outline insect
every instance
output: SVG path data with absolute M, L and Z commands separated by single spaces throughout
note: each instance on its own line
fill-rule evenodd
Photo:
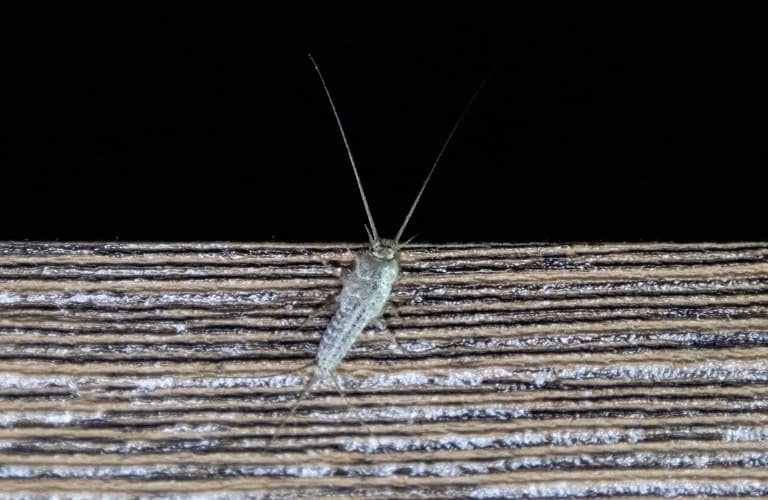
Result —
M 381 238 L 374 222 L 350 146 L 332 97 L 322 73 L 312 55 L 308 55 L 318 75 L 329 102 L 350 161 L 368 220 L 366 228 L 370 244 L 369 249 L 355 256 L 353 270 L 344 280 L 342 290 L 336 298 L 337 308 L 322 336 L 314 362 L 302 368 L 312 367 L 314 372 L 289 411 L 288 417 L 292 416 L 301 402 L 319 381 L 332 381 L 342 397 L 346 399 L 343 388 L 335 376 L 335 370 L 366 327 L 380 318 L 400 273 L 400 252 L 411 240 L 401 243 L 401 238 L 425 189 L 452 137 L 483 86 L 477 89 L 466 105 L 443 144 L 394 239 Z M 277 432 L 281 431 L 285 419 Z

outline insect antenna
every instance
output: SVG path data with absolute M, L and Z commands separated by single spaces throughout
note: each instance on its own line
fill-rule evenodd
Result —
M 308 56 L 312 63 L 320 79 L 325 92 L 330 104 L 345 146 L 357 183 L 367 216 L 373 238 L 372 241 L 378 241 L 379 237 L 368 203 L 356 165 L 343 127 L 333 100 L 324 78 L 317 64 L 312 55 L 308 52 Z
M 394 239 L 396 243 L 399 242 L 406 227 L 422 195 L 442 156 L 456 131 L 487 81 L 487 76 L 478 87 L 465 106 L 444 142 L 429 172 L 422 185 Z
M 368 237 L 371 244 L 372 246 L 375 241 L 374 237 L 371 232 L 367 224 L 364 224 L 365 229 Z

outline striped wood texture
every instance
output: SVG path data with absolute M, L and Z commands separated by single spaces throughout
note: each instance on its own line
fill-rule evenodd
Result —
M 241 495 L 276 497 L 569 497 L 583 495 L 768 495 L 768 243 L 702 244 L 508 245 L 499 244 L 414 246 L 404 253 L 404 273 L 392 296 L 396 312 L 384 316 L 402 349 L 376 330 L 364 334 L 339 371 L 350 407 L 332 386 L 318 387 L 289 419 L 288 411 L 307 378 L 306 371 L 290 372 L 311 361 L 330 312 L 321 305 L 341 288 L 340 270 L 352 260 L 351 246 L 337 245 L 238 244 L 0 243 L 0 491 L 7 493 Z

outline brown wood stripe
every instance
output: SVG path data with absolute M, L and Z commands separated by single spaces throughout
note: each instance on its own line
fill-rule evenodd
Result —
M 281 497 L 527 497 L 718 495 L 768 495 L 768 243 L 512 245 L 496 244 L 415 245 L 404 256 L 404 274 L 392 295 L 395 310 L 384 317 L 404 350 L 372 330 L 352 349 L 340 372 L 351 407 L 330 387 L 319 387 L 289 420 L 286 415 L 306 379 L 306 372 L 288 373 L 311 361 L 329 312 L 316 313 L 328 295 L 339 291 L 342 269 L 350 264 L 356 245 L 203 243 L 0 243 L 0 491 L 15 494 L 247 494 Z M 284 421 L 280 435 L 269 448 L 268 441 Z

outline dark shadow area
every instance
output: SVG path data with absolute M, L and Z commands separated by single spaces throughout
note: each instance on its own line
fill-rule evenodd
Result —
M 4 6 L 0 26 L 9 37 L 2 63 L 5 86 L 0 154 L 3 169 L 1 239 L 120 240 L 365 241 L 364 214 L 343 146 L 320 83 L 305 54 L 311 50 L 323 70 L 346 128 L 381 234 L 393 236 L 448 131 L 474 89 L 493 70 L 492 76 L 454 138 L 408 229 L 422 241 L 634 241 L 765 240 L 766 115 L 766 9 L 763 4 L 663 5 L 534 4 L 530 7 L 489 8 L 378 4 L 374 7 L 329 7 L 323 4 L 275 11 L 258 3 L 160 6 L 50 4 L 30 11 Z

